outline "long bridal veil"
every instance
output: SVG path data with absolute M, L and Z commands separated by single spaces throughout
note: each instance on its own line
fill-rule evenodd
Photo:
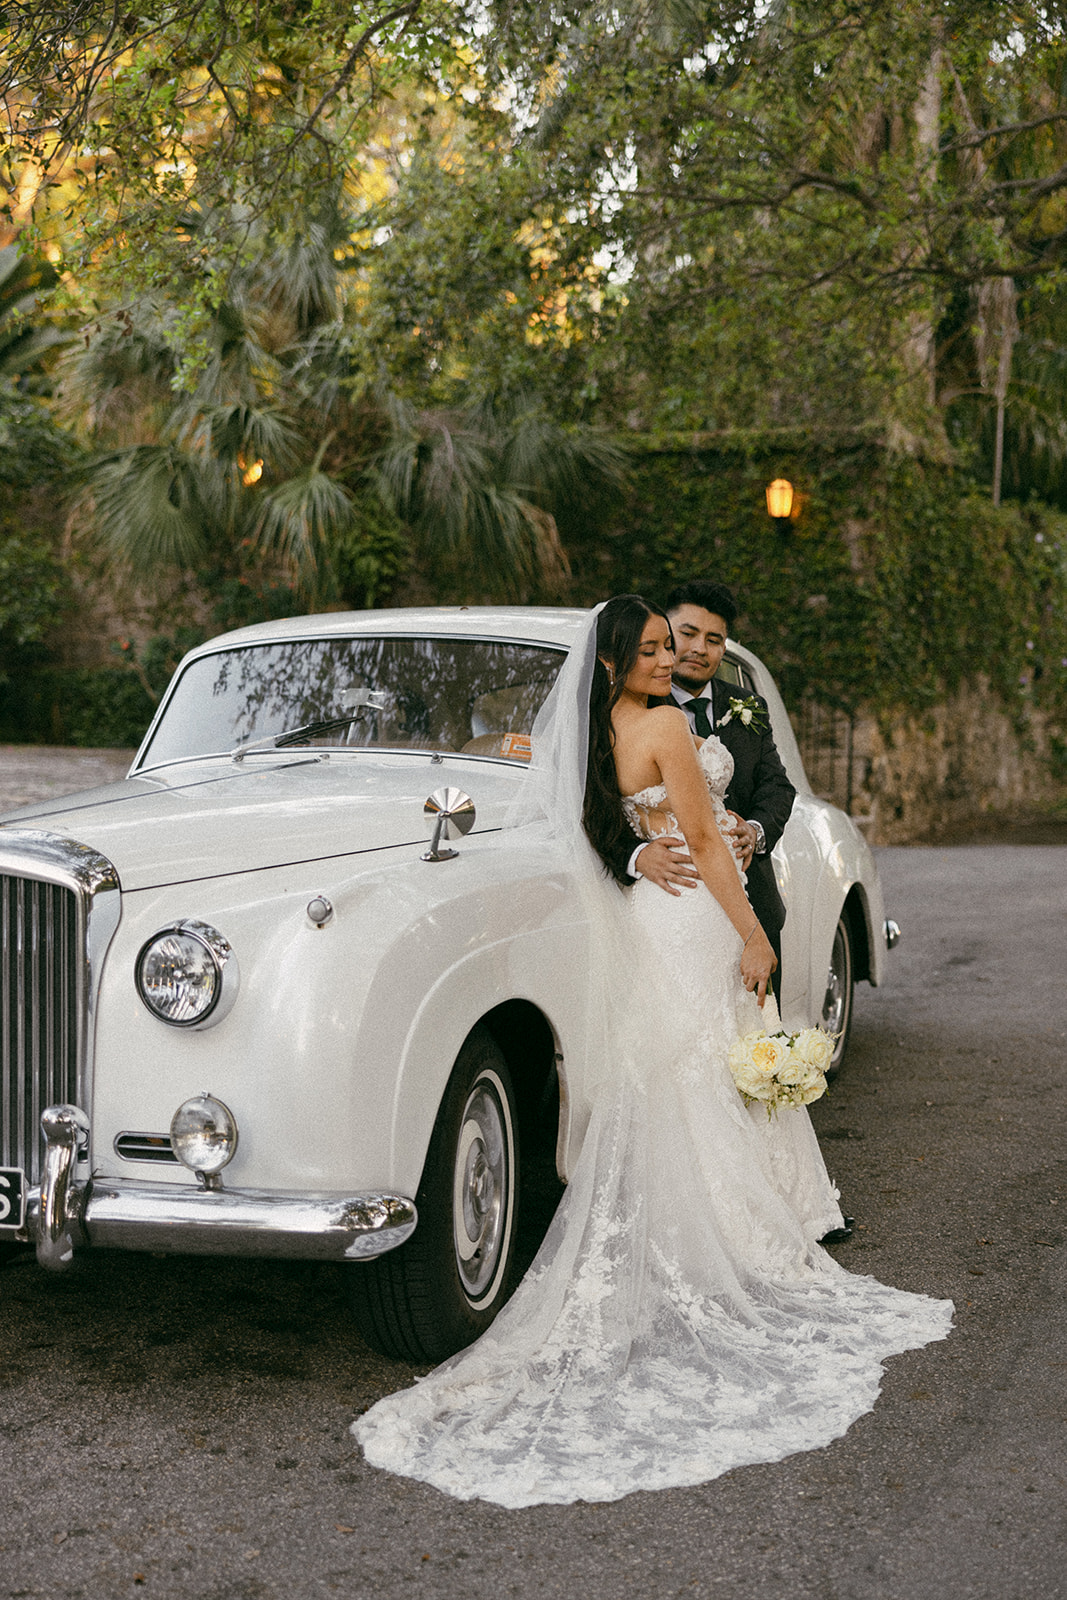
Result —
M 647 946 L 637 947 L 629 900 L 601 862 L 582 825 L 597 626 L 603 604 L 591 610 L 577 634 L 554 685 L 534 723 L 531 740 L 532 756 L 521 796 L 512 806 L 506 820 L 507 827 L 527 829 L 543 838 L 547 855 L 565 867 L 572 896 L 588 929 L 585 978 L 592 1037 L 604 1041 L 592 1066 L 600 1083 L 618 1080 L 627 1064 L 633 1069 L 651 1056 L 675 1057 L 692 1044 L 700 1027 L 668 969 Z
M 581 632 L 534 728 L 530 782 L 510 822 L 538 831 L 567 865 L 573 894 L 588 927 L 590 1014 L 598 1046 L 592 1115 L 567 1190 L 534 1263 L 513 1298 L 478 1342 L 409 1387 L 379 1402 L 352 1426 L 369 1462 L 466 1498 L 482 1498 L 505 1506 L 615 1499 L 636 1490 L 699 1483 L 746 1463 L 770 1461 L 830 1442 L 875 1403 L 885 1357 L 947 1336 L 953 1307 L 847 1273 L 819 1247 L 804 1196 L 822 1194 L 828 1181 L 804 1110 L 782 1112 L 803 1122 L 762 1127 L 743 1106 L 728 1072 L 726 1053 L 754 1004 L 736 971 L 741 942 L 713 898 L 700 888 L 676 901 L 653 888 L 627 896 L 606 876 L 581 827 L 596 613 Z

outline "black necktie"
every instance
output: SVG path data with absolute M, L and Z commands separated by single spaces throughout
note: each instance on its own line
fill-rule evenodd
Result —
M 709 715 L 709 702 L 707 697 L 703 696 L 689 698 L 684 709 L 693 711 L 694 717 L 695 731 L 698 736 L 705 739 L 711 736 L 712 727 Z

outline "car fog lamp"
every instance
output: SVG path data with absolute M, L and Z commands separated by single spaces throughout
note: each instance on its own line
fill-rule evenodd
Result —
M 184 1101 L 173 1116 L 170 1129 L 171 1144 L 175 1155 L 188 1169 L 208 1179 L 218 1173 L 232 1160 L 238 1145 L 238 1128 L 233 1114 L 223 1102 L 205 1092 Z
M 150 1011 L 161 1020 L 177 1027 L 200 1027 L 220 1021 L 229 1010 L 236 995 L 238 978 L 236 961 L 228 943 L 218 931 L 200 922 L 187 921 L 159 932 L 143 947 L 136 963 L 136 985 L 141 998 Z

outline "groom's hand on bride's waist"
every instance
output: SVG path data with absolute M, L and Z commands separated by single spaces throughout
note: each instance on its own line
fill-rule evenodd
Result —
M 699 874 L 683 842 L 679 838 L 665 837 L 647 843 L 636 854 L 634 861 L 636 874 L 647 879 L 669 893 L 677 895 L 685 889 L 694 887 L 699 880 Z
M 747 871 L 753 856 L 759 845 L 759 836 L 755 824 L 741 817 L 737 812 L 729 811 L 729 815 L 733 820 L 730 832 L 734 851 L 740 862 L 743 871 Z

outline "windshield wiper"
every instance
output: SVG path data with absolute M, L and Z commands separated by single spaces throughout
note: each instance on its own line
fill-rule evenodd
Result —
M 241 744 L 230 751 L 230 758 L 236 762 L 242 761 L 247 754 L 265 750 L 282 749 L 306 743 L 314 738 L 349 727 L 359 720 L 365 710 L 385 710 L 386 697 L 383 691 L 358 690 L 359 699 L 353 711 L 342 716 L 316 720 L 295 729 Z

